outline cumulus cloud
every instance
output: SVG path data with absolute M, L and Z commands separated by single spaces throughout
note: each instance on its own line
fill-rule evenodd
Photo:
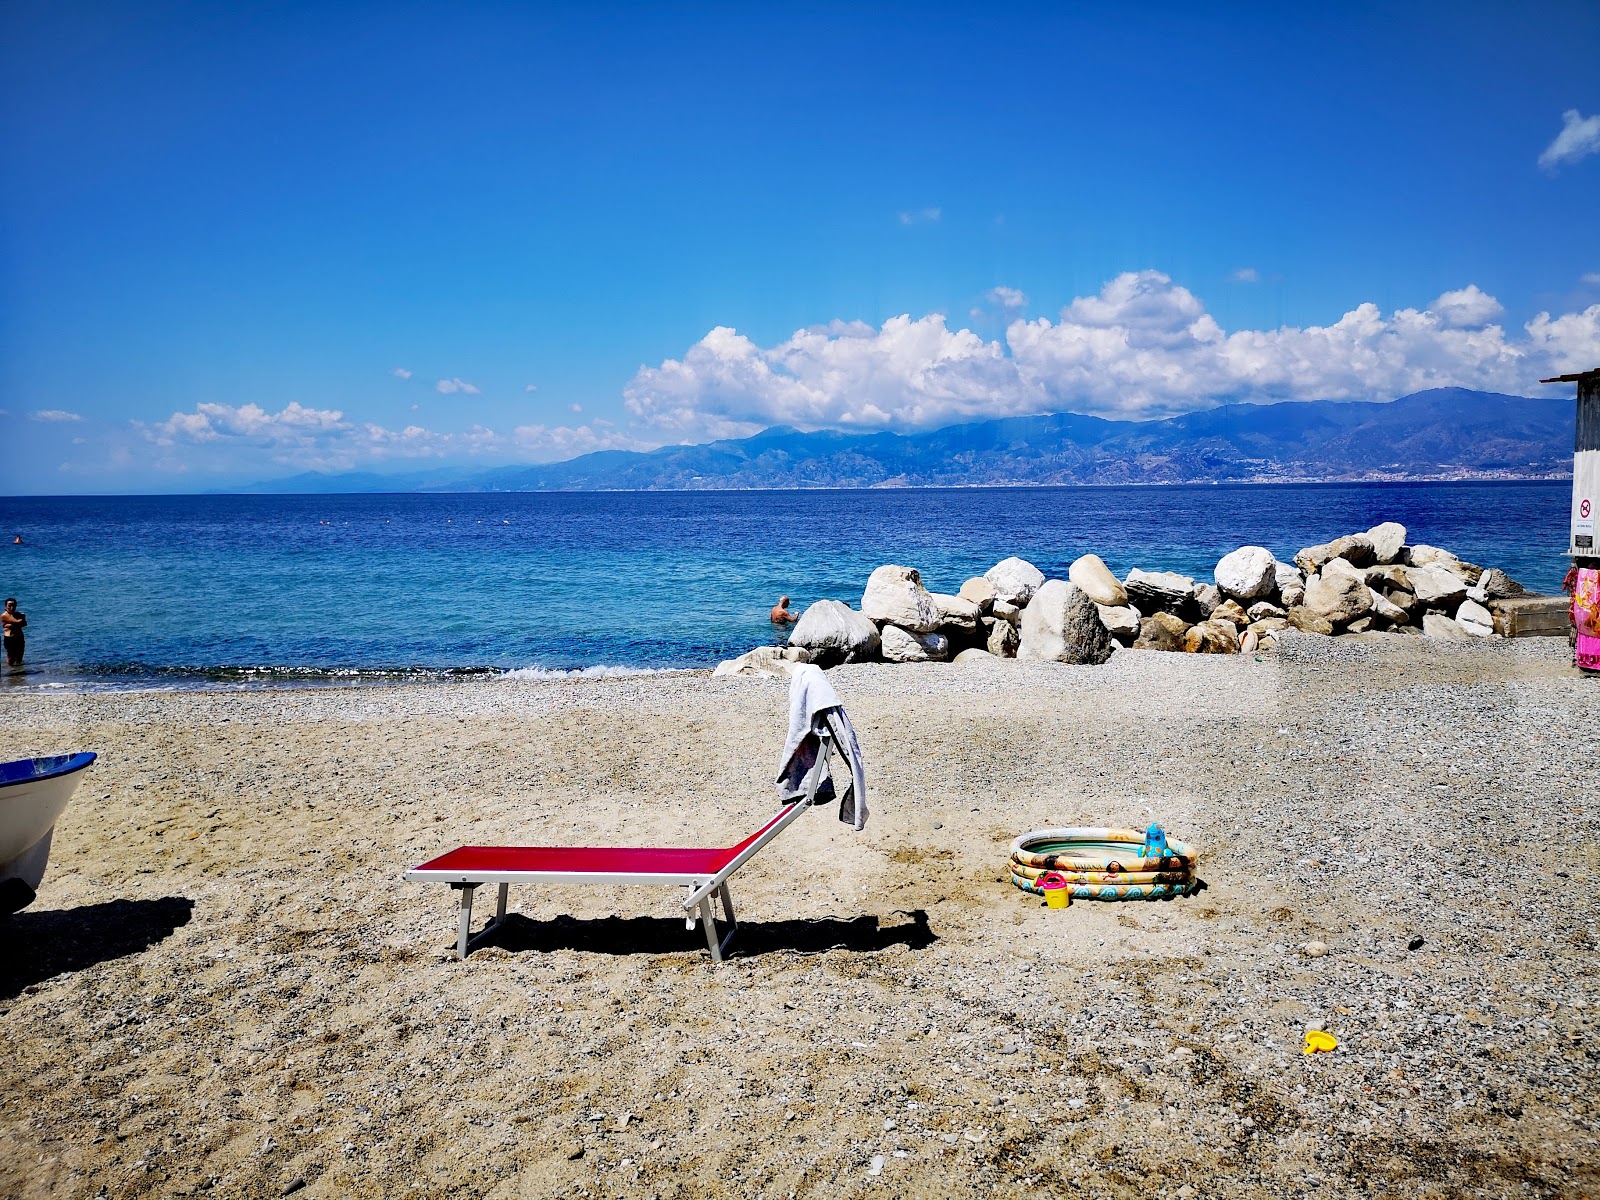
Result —
M 473 385 L 457 377 L 449 379 L 440 379 L 435 384 L 435 390 L 442 394 L 451 394 L 480 395 L 480 389 Z
M 413 375 L 413 371 L 402 367 L 397 367 L 392 370 L 391 374 L 396 377 L 403 380 L 407 380 L 411 379 Z
M 1600 285 L 1600 272 L 1587 272 L 1580 276 L 1580 282 L 1589 285 Z
M 1230 277 L 1234 282 L 1245 283 L 1257 283 L 1261 279 L 1258 270 L 1253 267 L 1241 267 L 1232 272 Z
M 941 209 L 937 207 L 928 207 L 923 209 L 902 211 L 897 215 L 902 225 L 912 225 L 938 222 L 941 217 Z
M 1600 153 L 1600 114 L 1586 118 L 1576 109 L 1564 111 L 1562 116 L 1563 126 L 1560 132 L 1539 156 L 1538 163 L 1543 169 L 1550 170 L 1563 163 L 1575 163 L 1592 154 Z
M 82 415 L 68 411 L 56 409 L 36 410 L 32 415 L 32 420 L 49 423 L 69 423 L 82 422 Z
M 539 390 L 537 385 L 533 384 L 527 384 L 524 389 L 525 393 L 535 393 Z
M 1449 328 L 1479 328 L 1504 316 L 1503 306 L 1492 296 L 1482 291 L 1474 284 L 1470 284 L 1465 288 L 1441 294 L 1429 308 Z
M 1558 317 L 1542 312 L 1512 336 L 1494 321 L 1504 313 L 1497 300 L 1474 285 L 1446 293 L 1425 309 L 1403 308 L 1387 314 L 1363 303 L 1327 325 L 1226 332 L 1194 294 L 1159 271 L 1119 274 L 1093 296 L 1078 297 L 1056 319 L 1013 320 L 1001 339 L 987 340 L 965 329 L 952 330 L 942 314 L 896 316 L 879 327 L 846 321 L 802 330 L 775 346 L 762 347 L 734 329 L 718 326 L 678 358 L 640 369 L 623 391 L 627 409 L 646 427 L 683 439 L 745 435 L 772 424 L 912 429 L 1001 416 L 1066 411 L 1132 418 L 1159 417 L 1233 401 L 1388 399 L 1425 388 L 1455 385 L 1524 393 L 1543 375 L 1583 369 L 1600 360 L 1600 305 Z
M 513 438 L 519 457 L 538 462 L 560 461 L 595 451 L 608 449 L 643 450 L 655 448 L 659 443 L 654 441 L 642 441 L 631 435 L 615 431 L 608 421 L 594 420 L 584 425 L 549 427 L 543 424 L 519 426 L 514 431 Z
M 1018 289 L 1002 285 L 993 288 L 986 295 L 986 299 L 990 304 L 1007 311 L 1024 309 L 1027 304 L 1027 295 Z

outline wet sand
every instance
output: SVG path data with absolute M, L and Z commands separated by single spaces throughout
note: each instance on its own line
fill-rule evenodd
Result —
M 1014 663 L 843 667 L 831 673 L 868 754 L 872 821 L 857 835 L 827 809 L 810 813 L 734 879 L 742 929 L 731 960 L 716 970 L 669 889 L 513 888 L 507 928 L 464 963 L 454 960 L 454 893 L 398 880 L 402 870 L 462 842 L 728 844 L 769 816 L 786 709 L 784 683 L 686 674 L 588 681 L 471 680 L 419 687 L 0 698 L 8 757 L 91 748 L 102 755 L 63 819 L 39 899 L 0 928 L 0 1194 L 11 1196 L 1218 1196 L 1600 1196 L 1595 972 L 1600 681 L 1578 678 L 1562 641 L 1439 643 L 1423 638 L 1290 638 L 1279 655 L 1211 657 L 1122 652 L 1101 669 Z M 1063 824 L 1143 825 L 1154 819 L 1201 849 L 1206 891 L 1185 900 L 1046 908 L 1001 880 L 1009 841 L 1024 829 Z M 1302 1055 L 1302 1034 L 1318 1021 L 1340 1040 L 1333 1054 Z

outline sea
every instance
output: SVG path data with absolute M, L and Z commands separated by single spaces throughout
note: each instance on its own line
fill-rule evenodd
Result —
M 0 688 L 32 690 L 228 689 L 442 680 L 468 675 L 596 675 L 706 667 L 777 638 L 767 612 L 782 593 L 796 612 L 822 597 L 858 604 L 871 569 L 886 562 L 915 566 L 930 590 L 951 592 L 1004 557 L 1019 555 L 1056 577 L 1079 555 L 1094 551 L 1119 575 L 1136 566 L 1209 578 L 1219 557 L 1244 544 L 1267 546 L 1278 556 L 1389 520 L 1405 524 L 1412 542 L 1442 546 L 1479 565 L 1500 567 L 1532 590 L 1556 591 L 1566 568 L 1569 481 L 670 492 L 0 498 L 0 596 L 15 596 L 28 619 L 25 669 L 0 673 Z

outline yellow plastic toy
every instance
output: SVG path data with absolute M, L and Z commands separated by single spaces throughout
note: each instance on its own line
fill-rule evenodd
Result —
M 1308 1055 L 1320 1052 L 1330 1052 L 1337 1048 L 1338 1043 L 1336 1038 L 1326 1032 L 1317 1030 L 1307 1030 L 1304 1035 L 1305 1043 L 1303 1053 Z

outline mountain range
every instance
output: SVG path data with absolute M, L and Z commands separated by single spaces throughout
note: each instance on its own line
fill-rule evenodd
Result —
M 239 489 L 248 492 L 543 491 L 731 489 L 838 487 L 1286 482 L 1565 477 L 1572 471 L 1575 410 L 1571 399 L 1530 398 L 1449 388 L 1419 392 L 1388 402 L 1285 402 L 1263 405 L 1234 404 L 1157 421 L 1119 421 L 1067 413 L 984 421 L 913 434 L 798 430 L 780 425 L 742 439 L 662 447 L 649 452 L 601 451 L 556 463 L 472 472 L 446 468 L 401 475 L 310 473 Z

